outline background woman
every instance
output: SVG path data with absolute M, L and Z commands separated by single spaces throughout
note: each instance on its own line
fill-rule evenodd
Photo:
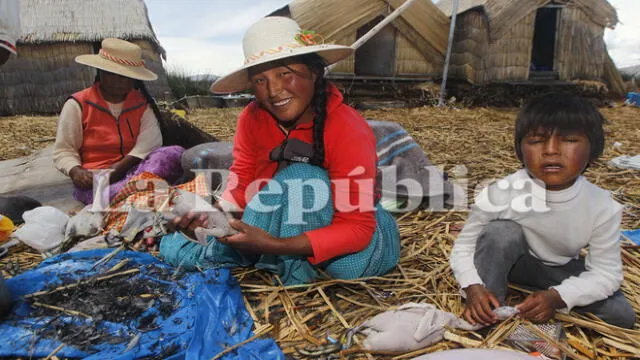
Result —
M 109 182 L 109 201 L 113 198 L 132 176 L 145 172 L 151 172 L 172 183 L 178 179 L 182 173 L 180 159 L 184 149 L 178 146 L 162 147 L 162 136 L 157 119 L 161 115 L 153 99 L 149 94 L 143 82 L 157 79 L 157 75 L 145 68 L 140 46 L 123 40 L 109 38 L 102 41 L 102 47 L 97 55 L 79 55 L 75 61 L 98 69 L 95 83 L 91 87 L 74 94 L 65 102 L 60 115 L 53 155 L 56 168 L 70 177 L 74 185 L 74 198 L 86 204 L 92 203 L 94 199 L 93 189 L 95 184 L 91 170 L 100 169 L 110 169 Z

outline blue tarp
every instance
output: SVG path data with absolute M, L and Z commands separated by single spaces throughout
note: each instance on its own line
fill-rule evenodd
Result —
M 637 230 L 628 230 L 622 231 L 622 235 L 637 245 L 640 245 L 640 229 L 635 229 Z
M 640 107 L 640 93 L 633 92 L 629 92 L 627 95 L 627 99 L 626 99 L 625 103 L 632 105 L 634 105 Z
M 10 315 L 0 323 L 0 356 L 45 357 L 61 344 L 52 336 L 51 325 L 55 321 L 79 325 L 90 323 L 106 335 L 94 345 L 84 351 L 66 344 L 55 356 L 62 357 L 97 359 L 132 359 L 151 356 L 172 359 L 209 359 L 228 347 L 252 337 L 251 329 L 253 322 L 244 305 L 238 283 L 226 269 L 210 270 L 200 273 L 186 273 L 174 282 L 160 277 L 158 273 L 174 273 L 175 269 L 146 253 L 130 252 L 121 252 L 104 266 L 94 270 L 90 270 L 94 263 L 112 250 L 101 249 L 60 255 L 43 262 L 36 268 L 5 281 L 16 302 Z M 130 276 L 130 280 L 143 279 L 159 283 L 174 300 L 168 313 L 160 301 L 154 302 L 139 318 L 120 322 L 90 320 L 85 318 L 65 315 L 34 317 L 34 308 L 22 300 L 22 296 L 56 285 L 78 281 L 104 271 L 125 259 L 129 259 L 128 267 L 141 269 L 139 273 Z M 226 355 L 222 359 L 284 359 L 284 355 L 272 339 L 261 339 L 253 341 Z M 144 317 L 153 318 L 155 322 L 154 330 L 139 331 L 140 323 Z

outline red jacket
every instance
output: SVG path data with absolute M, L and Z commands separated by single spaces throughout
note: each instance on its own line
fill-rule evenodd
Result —
M 375 215 L 373 207 L 373 185 L 375 180 L 377 157 L 375 148 L 376 142 L 373 132 L 365 120 L 352 108 L 342 103 L 343 97 L 335 86 L 330 85 L 324 134 L 325 152 L 324 166 L 327 170 L 332 183 L 335 214 L 330 226 L 307 232 L 315 255 L 308 260 L 315 264 L 346 254 L 357 252 L 365 248 L 369 243 L 375 230 Z M 247 200 L 252 198 L 258 190 L 249 188 L 250 183 L 258 179 L 272 179 L 277 167 L 277 162 L 269 159 L 269 152 L 285 140 L 286 134 L 279 128 L 275 119 L 266 111 L 253 102 L 247 106 L 239 116 L 233 150 L 233 163 L 230 170 L 238 177 L 238 184 L 233 184 L 231 178 L 223 196 L 226 200 L 234 202 L 242 208 L 246 206 Z M 289 138 L 296 138 L 309 143 L 313 143 L 313 124 L 302 124 L 289 131 Z M 347 203 L 358 205 L 361 197 L 367 207 L 349 211 L 338 211 L 349 207 Z M 341 180 L 350 186 L 336 189 Z M 350 177 L 350 173 L 359 168 L 363 169 Z M 358 183 L 372 185 L 360 187 Z
M 147 107 L 147 102 L 143 94 L 136 90 L 130 91 L 125 99 L 122 112 L 117 119 L 112 115 L 99 89 L 99 83 L 95 83 L 93 86 L 73 94 L 71 97 L 79 103 L 82 110 L 83 141 L 79 152 L 81 157 L 82 166 L 87 169 L 97 169 L 106 168 L 125 157 L 134 147 L 140 131 L 141 119 Z

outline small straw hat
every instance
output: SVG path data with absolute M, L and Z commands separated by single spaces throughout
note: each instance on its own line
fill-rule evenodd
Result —
M 111 38 L 107 38 L 102 41 L 102 47 L 98 54 L 84 55 L 80 55 L 75 58 L 75 62 L 137 80 L 147 81 L 156 80 L 158 75 L 145 68 L 144 60 L 142 58 L 142 53 L 141 49 L 138 45 L 119 39 Z
M 321 36 L 312 31 L 303 31 L 295 21 L 289 18 L 273 16 L 264 18 L 252 25 L 247 31 L 243 39 L 243 46 L 245 62 L 240 68 L 222 77 L 212 84 L 211 89 L 214 93 L 231 93 L 245 90 L 249 88 L 248 68 L 264 63 L 305 54 L 316 53 L 327 61 L 329 65 L 337 62 L 347 57 L 353 53 L 353 49 L 347 46 L 324 44 Z

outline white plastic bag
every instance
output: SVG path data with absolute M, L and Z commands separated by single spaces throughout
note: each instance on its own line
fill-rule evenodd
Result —
M 22 215 L 25 223 L 22 227 L 14 232 L 11 236 L 21 241 L 27 245 L 41 252 L 48 251 L 55 248 L 61 244 L 64 239 L 66 225 L 70 217 L 54 207 L 46 206 L 42 206 L 26 212 Z
M 610 160 L 608 163 L 619 168 L 628 169 L 640 170 L 640 155 L 631 156 L 627 155 L 623 155 L 617 157 Z

